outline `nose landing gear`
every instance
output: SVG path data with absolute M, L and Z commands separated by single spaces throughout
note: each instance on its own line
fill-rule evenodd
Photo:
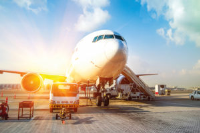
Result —
M 98 94 L 96 98 L 96 104 L 97 106 L 101 106 L 101 105 L 103 101 L 103 105 L 105 106 L 108 106 L 109 104 L 109 99 L 107 95 L 105 93 L 105 85 L 108 81 L 110 86 L 111 85 L 113 84 L 113 78 L 98 78 L 97 82 L 99 82 L 99 83 L 97 87 L 97 94 Z M 101 89 L 101 93 L 100 91 Z
M 96 104 L 97 106 L 101 106 L 102 102 L 103 102 L 104 107 L 105 106 L 108 106 L 109 104 L 109 98 L 107 96 L 101 97 L 102 96 L 97 96 L 96 100 Z

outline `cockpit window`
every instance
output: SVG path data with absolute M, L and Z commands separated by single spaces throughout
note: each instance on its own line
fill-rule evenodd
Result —
M 104 39 L 109 39 L 114 38 L 114 35 L 105 35 Z
M 100 37 L 99 35 L 97 41 L 101 40 L 101 38 L 102 40 L 104 35 L 100 35 Z
M 126 41 L 125 40 L 122 36 L 118 35 L 102 35 L 94 37 L 93 41 L 91 42 L 96 42 L 102 39 L 115 39 L 113 38 L 118 39 L 122 41 Z
M 93 40 L 92 42 L 96 42 L 98 37 L 97 35 Z
M 124 40 L 121 36 L 117 35 L 114 35 L 116 39 L 118 39 L 124 41 Z

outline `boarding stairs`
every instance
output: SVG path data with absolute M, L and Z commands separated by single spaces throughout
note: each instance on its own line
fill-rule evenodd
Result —
M 125 66 L 122 72 L 122 73 L 131 83 L 135 83 L 137 85 L 138 89 L 146 95 L 150 97 L 150 99 L 155 99 L 155 95 L 154 94 L 150 89 L 147 84 L 145 84 L 143 80 L 136 76 L 136 74 L 127 66 Z

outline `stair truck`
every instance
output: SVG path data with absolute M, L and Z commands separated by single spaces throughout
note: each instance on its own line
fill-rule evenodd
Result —
M 51 114 L 53 111 L 54 110 L 62 110 L 64 107 L 67 110 L 72 110 L 76 113 L 79 106 L 79 89 L 77 84 L 75 83 L 59 82 L 54 82 L 52 86 L 50 92 L 50 102 L 49 106 Z

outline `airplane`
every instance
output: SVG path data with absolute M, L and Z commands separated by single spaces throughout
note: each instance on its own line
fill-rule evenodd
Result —
M 109 105 L 109 97 L 104 96 L 105 84 L 108 83 L 111 85 L 113 84 L 113 80 L 117 78 L 121 73 L 125 66 L 127 62 L 128 53 L 128 49 L 126 40 L 118 33 L 110 30 L 100 30 L 89 34 L 79 41 L 74 50 L 72 57 L 69 71 L 65 75 L 55 75 L 39 73 L 31 72 L 24 72 L 16 71 L 0 70 L 0 74 L 3 74 L 4 72 L 11 73 L 19 74 L 22 76 L 21 85 L 23 89 L 30 92 L 34 92 L 38 91 L 42 87 L 43 79 L 50 79 L 54 81 L 74 83 L 84 84 L 85 83 L 96 84 L 99 95 L 97 97 L 97 103 L 96 101 L 97 106 L 101 106 L 102 101 L 105 107 Z M 137 76 L 146 76 L 144 74 Z

